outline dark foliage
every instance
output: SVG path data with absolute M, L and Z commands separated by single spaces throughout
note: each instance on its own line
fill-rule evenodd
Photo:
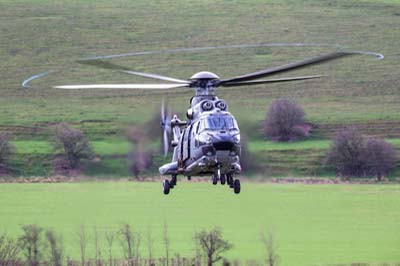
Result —
M 215 228 L 210 231 L 203 230 L 199 232 L 195 233 L 195 239 L 204 253 L 207 259 L 207 266 L 212 266 L 216 262 L 222 259 L 222 254 L 230 249 L 234 246 L 222 238 L 221 230 L 219 228 Z
M 296 102 L 286 99 L 278 99 L 272 103 L 268 110 L 266 118 L 264 122 L 263 131 L 265 137 L 274 141 L 294 141 L 302 139 L 310 135 L 311 126 L 305 122 L 304 118 L 305 114 L 303 110 Z
M 80 168 L 82 159 L 92 159 L 94 155 L 92 148 L 89 142 L 83 133 L 79 130 L 75 129 L 64 123 L 62 123 L 56 127 L 55 134 L 55 140 L 54 147 L 58 153 L 54 161 L 55 170 L 59 171 L 75 169 Z
M 339 132 L 334 138 L 327 156 L 326 162 L 328 166 L 334 167 L 338 175 L 350 177 L 375 176 L 380 180 L 383 176 L 388 174 L 395 166 L 396 157 L 394 147 L 385 141 L 372 138 L 368 138 L 364 136 L 354 127 L 349 127 Z
M 9 135 L 7 134 L 2 133 L 1 135 L 0 133 L 0 175 L 6 174 L 9 173 L 9 160 L 15 150 L 13 146 L 9 141 Z

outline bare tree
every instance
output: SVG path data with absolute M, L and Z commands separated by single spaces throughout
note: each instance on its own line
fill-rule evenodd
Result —
M 334 138 L 327 156 L 327 160 L 326 161 L 327 165 L 334 167 L 339 175 L 352 176 L 361 176 L 364 174 L 365 166 L 364 158 L 363 154 L 365 145 L 365 139 L 356 127 L 348 127 L 338 133 Z
M 54 146 L 58 154 L 55 160 L 55 166 L 61 170 L 64 169 L 68 170 L 71 169 L 75 169 L 79 167 L 82 160 L 85 159 L 92 159 L 94 155 L 92 148 L 88 140 L 83 133 L 79 130 L 75 129 L 64 123 L 57 125 L 55 132 L 55 141 Z
M 168 266 L 169 264 L 170 245 L 170 239 L 168 231 L 168 226 L 166 222 L 164 222 L 163 233 L 163 241 L 165 250 L 166 264 Z
M 275 266 L 278 264 L 279 256 L 277 255 L 274 237 L 272 233 L 270 232 L 269 232 L 267 237 L 263 234 L 261 234 L 261 240 L 265 246 L 267 253 L 266 262 L 268 266 Z
M 94 253 L 95 263 L 96 265 L 100 265 L 102 263 L 100 263 L 102 259 L 101 258 L 101 250 L 100 239 L 100 235 L 98 231 L 97 226 L 94 226 L 93 231 L 94 249 L 95 255 Z
M 222 259 L 222 254 L 230 249 L 234 246 L 222 238 L 222 234 L 220 228 L 215 228 L 210 231 L 203 230 L 199 232 L 195 233 L 195 240 L 198 241 L 200 246 L 207 258 L 207 266 L 212 266 L 216 262 Z
M 377 177 L 380 182 L 382 177 L 390 173 L 391 170 L 394 169 L 396 161 L 396 153 L 395 149 L 393 145 L 382 140 L 373 138 L 368 138 L 365 144 L 365 151 L 363 154 L 366 170 L 368 175 L 372 175 Z
M 149 225 L 146 232 L 146 241 L 148 252 L 148 256 L 149 264 L 150 266 L 153 259 L 153 252 L 154 240 L 151 227 Z
M 119 232 L 120 238 L 120 243 L 123 250 L 124 256 L 130 266 L 135 264 L 133 262 L 134 258 L 137 262 L 138 261 L 140 257 L 140 247 L 141 239 L 140 234 L 133 231 L 132 230 L 129 224 L 123 224 Z
M 109 264 L 109 266 L 111 266 L 114 264 L 112 263 L 113 259 L 112 250 L 113 244 L 115 237 L 115 232 L 114 230 L 110 228 L 106 228 L 105 231 L 105 236 L 108 246 Z
M 42 228 L 37 226 L 38 225 L 25 225 L 23 226 L 22 227 L 23 233 L 19 240 L 21 244 L 21 248 L 24 252 L 24 254 L 29 265 L 30 266 L 35 266 L 39 265 L 42 254 L 40 251 L 43 244 L 42 239 L 42 234 L 43 230 Z
M 77 233 L 77 237 L 79 244 L 81 259 L 81 265 L 84 266 L 85 266 L 86 254 L 87 236 L 86 230 L 84 225 L 81 225 L 78 230 Z
M 8 237 L 4 234 L 0 236 L 0 266 L 13 266 L 17 263 L 19 256 L 20 251 L 20 247 L 18 241 L 12 238 Z
M 9 135 L 1 132 L 0 137 L 0 175 L 9 173 L 10 168 L 9 167 L 9 160 L 15 150 L 14 146 L 9 142 Z
M 286 99 L 278 99 L 272 103 L 268 110 L 266 120 L 265 118 L 264 124 L 263 131 L 266 138 L 276 141 L 292 141 L 302 139 L 306 137 L 310 134 L 311 126 L 305 122 L 304 118 L 305 114 L 303 110 L 296 102 Z
M 64 264 L 62 263 L 63 257 L 63 248 L 62 243 L 59 237 L 57 237 L 54 231 L 49 229 L 45 231 L 46 240 L 47 240 L 50 252 L 50 257 L 49 255 L 50 260 L 49 262 L 51 266 L 61 266 Z

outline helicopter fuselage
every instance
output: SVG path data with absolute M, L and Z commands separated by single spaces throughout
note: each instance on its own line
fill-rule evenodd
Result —
M 233 175 L 241 172 L 240 161 L 240 130 L 234 117 L 228 110 L 227 104 L 213 95 L 196 95 L 191 100 L 191 106 L 187 113 L 188 121 L 184 122 L 178 119 L 176 115 L 171 121 L 171 125 L 174 139 L 171 144 L 174 148 L 172 162 L 164 165 L 159 170 L 162 175 L 176 175 L 181 174 L 189 177 L 194 176 L 209 176 L 214 174 Z

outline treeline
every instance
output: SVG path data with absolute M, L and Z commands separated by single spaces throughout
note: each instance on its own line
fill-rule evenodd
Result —
M 220 228 L 196 231 L 193 236 L 194 246 L 193 256 L 183 257 L 171 250 L 171 242 L 168 230 L 168 226 L 164 224 L 162 239 L 155 239 L 150 229 L 143 233 L 139 231 L 134 231 L 129 224 L 122 224 L 119 228 L 115 229 L 109 227 L 101 230 L 97 227 L 93 227 L 89 232 L 84 226 L 80 226 L 75 233 L 74 247 L 79 249 L 78 258 L 66 254 L 62 237 L 53 230 L 35 225 L 25 225 L 21 227 L 21 236 L 14 238 L 4 234 L 0 235 L 0 266 L 119 266 L 212 266 L 218 264 L 225 266 L 240 266 L 239 261 L 230 261 L 224 256 L 226 252 L 232 249 L 233 245 L 223 237 Z M 265 265 L 272 266 L 277 265 L 278 258 L 272 233 L 265 235 L 261 233 L 259 237 L 265 248 L 266 256 L 264 262 L 246 261 L 245 265 L 252 266 Z M 162 242 L 164 256 L 158 258 L 154 258 L 154 244 Z

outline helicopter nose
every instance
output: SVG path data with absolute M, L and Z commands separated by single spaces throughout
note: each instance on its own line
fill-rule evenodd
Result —
M 230 136 L 225 135 L 221 135 L 219 136 L 214 136 L 213 143 L 214 148 L 217 150 L 231 150 L 234 146 L 235 144 L 233 138 Z

